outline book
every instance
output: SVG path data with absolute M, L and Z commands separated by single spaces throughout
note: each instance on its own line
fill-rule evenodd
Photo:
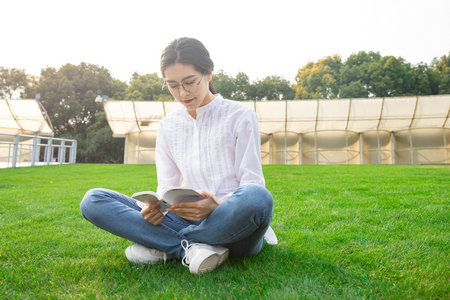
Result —
M 200 200 L 205 198 L 200 194 L 196 191 L 192 189 L 179 187 L 180 188 L 173 188 L 166 191 L 160 196 L 155 192 L 149 191 L 145 191 L 134 193 L 131 197 L 139 201 L 146 203 L 151 203 L 161 201 L 161 212 L 165 212 L 167 208 L 168 208 L 174 204 L 184 202 L 191 202 Z

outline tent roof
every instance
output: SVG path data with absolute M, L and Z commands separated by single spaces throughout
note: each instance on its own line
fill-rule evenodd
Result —
M 449 112 L 450 108 L 450 95 L 432 96 L 346 99 L 326 100 L 247 101 L 242 102 L 256 111 L 261 132 L 270 133 L 282 131 L 290 131 L 300 133 L 323 130 L 349 130 L 357 132 L 362 132 L 370 130 L 382 130 L 395 131 L 413 128 L 427 128 L 431 127 L 444 128 L 450 128 Z M 157 130 L 158 124 L 164 116 L 182 106 L 177 102 L 147 101 L 122 101 L 113 100 L 104 102 L 104 106 L 108 121 L 115 137 L 122 137 L 129 133 L 139 131 Z
M 37 100 L 12 100 L 0 99 L 0 132 L 5 133 L 14 133 L 53 136 L 53 131 L 52 126 L 45 110 Z

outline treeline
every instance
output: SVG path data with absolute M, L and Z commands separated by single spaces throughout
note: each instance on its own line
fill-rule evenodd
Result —
M 339 55 L 327 57 L 316 62 L 310 62 L 299 70 L 295 80 L 295 99 L 317 99 L 383 97 L 446 94 L 450 94 L 450 53 L 439 58 L 434 58 L 430 66 L 424 63 L 412 65 L 400 57 L 382 56 L 377 52 L 360 52 L 350 56 L 344 63 Z
M 110 99 L 129 100 L 160 100 L 173 101 L 168 89 L 162 89 L 163 79 L 155 73 L 142 75 L 135 72 L 128 83 L 113 78 L 106 68 L 92 64 L 82 63 L 78 65 L 67 64 L 58 69 L 48 67 L 42 70 L 39 77 L 27 75 L 25 71 L 0 67 L 0 98 L 34 98 L 38 95 L 52 122 L 56 137 L 76 138 L 78 142 L 77 162 L 86 162 L 119 163 L 123 161 L 124 139 L 113 138 L 104 113 L 102 105 L 94 101 L 97 95 L 107 95 Z M 246 74 L 240 71 L 234 78 L 223 71 L 218 71 L 213 78 L 216 89 L 226 98 L 238 100 L 268 100 L 321 99 L 443 94 L 450 94 L 450 54 L 434 59 L 430 65 L 424 64 L 412 65 L 403 59 L 390 56 L 382 56 L 376 52 L 360 52 L 350 56 L 344 63 L 339 55 L 327 57 L 316 62 L 311 62 L 300 68 L 293 84 L 284 78 L 277 76 L 271 76 L 251 82 Z

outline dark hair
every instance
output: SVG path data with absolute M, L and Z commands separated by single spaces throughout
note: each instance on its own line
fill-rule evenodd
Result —
M 214 64 L 210 57 L 209 53 L 205 46 L 201 42 L 193 38 L 182 37 L 184 38 L 179 38 L 171 42 L 162 52 L 160 66 L 163 77 L 165 77 L 164 72 L 168 67 L 176 63 L 187 64 L 193 65 L 195 69 L 203 74 L 207 74 L 214 70 Z M 209 83 L 209 90 L 214 94 L 216 94 L 216 90 L 211 80 Z

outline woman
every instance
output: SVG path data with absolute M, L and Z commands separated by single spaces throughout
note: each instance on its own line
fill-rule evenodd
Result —
M 253 111 L 241 103 L 224 99 L 216 93 L 211 81 L 214 66 L 207 50 L 200 41 L 190 38 L 180 38 L 170 43 L 163 52 L 161 58 L 161 70 L 165 83 L 174 98 L 182 104 L 182 108 L 168 115 L 161 121 L 156 144 L 156 162 L 159 194 L 172 187 L 185 186 L 198 190 L 205 198 L 199 201 L 175 204 L 163 215 L 159 209 L 159 204 L 146 204 L 116 192 L 103 189 L 93 189 L 86 194 L 81 203 L 81 209 L 84 217 L 98 227 L 134 242 L 125 252 L 130 262 L 153 264 L 175 258 L 182 260 L 183 265 L 188 266 L 191 273 L 197 274 L 210 271 L 223 263 L 229 255 L 255 255 L 261 251 L 264 245 L 264 235 L 268 229 L 272 218 L 273 199 L 266 187 L 262 171 L 260 153 L 260 137 L 256 115 Z

